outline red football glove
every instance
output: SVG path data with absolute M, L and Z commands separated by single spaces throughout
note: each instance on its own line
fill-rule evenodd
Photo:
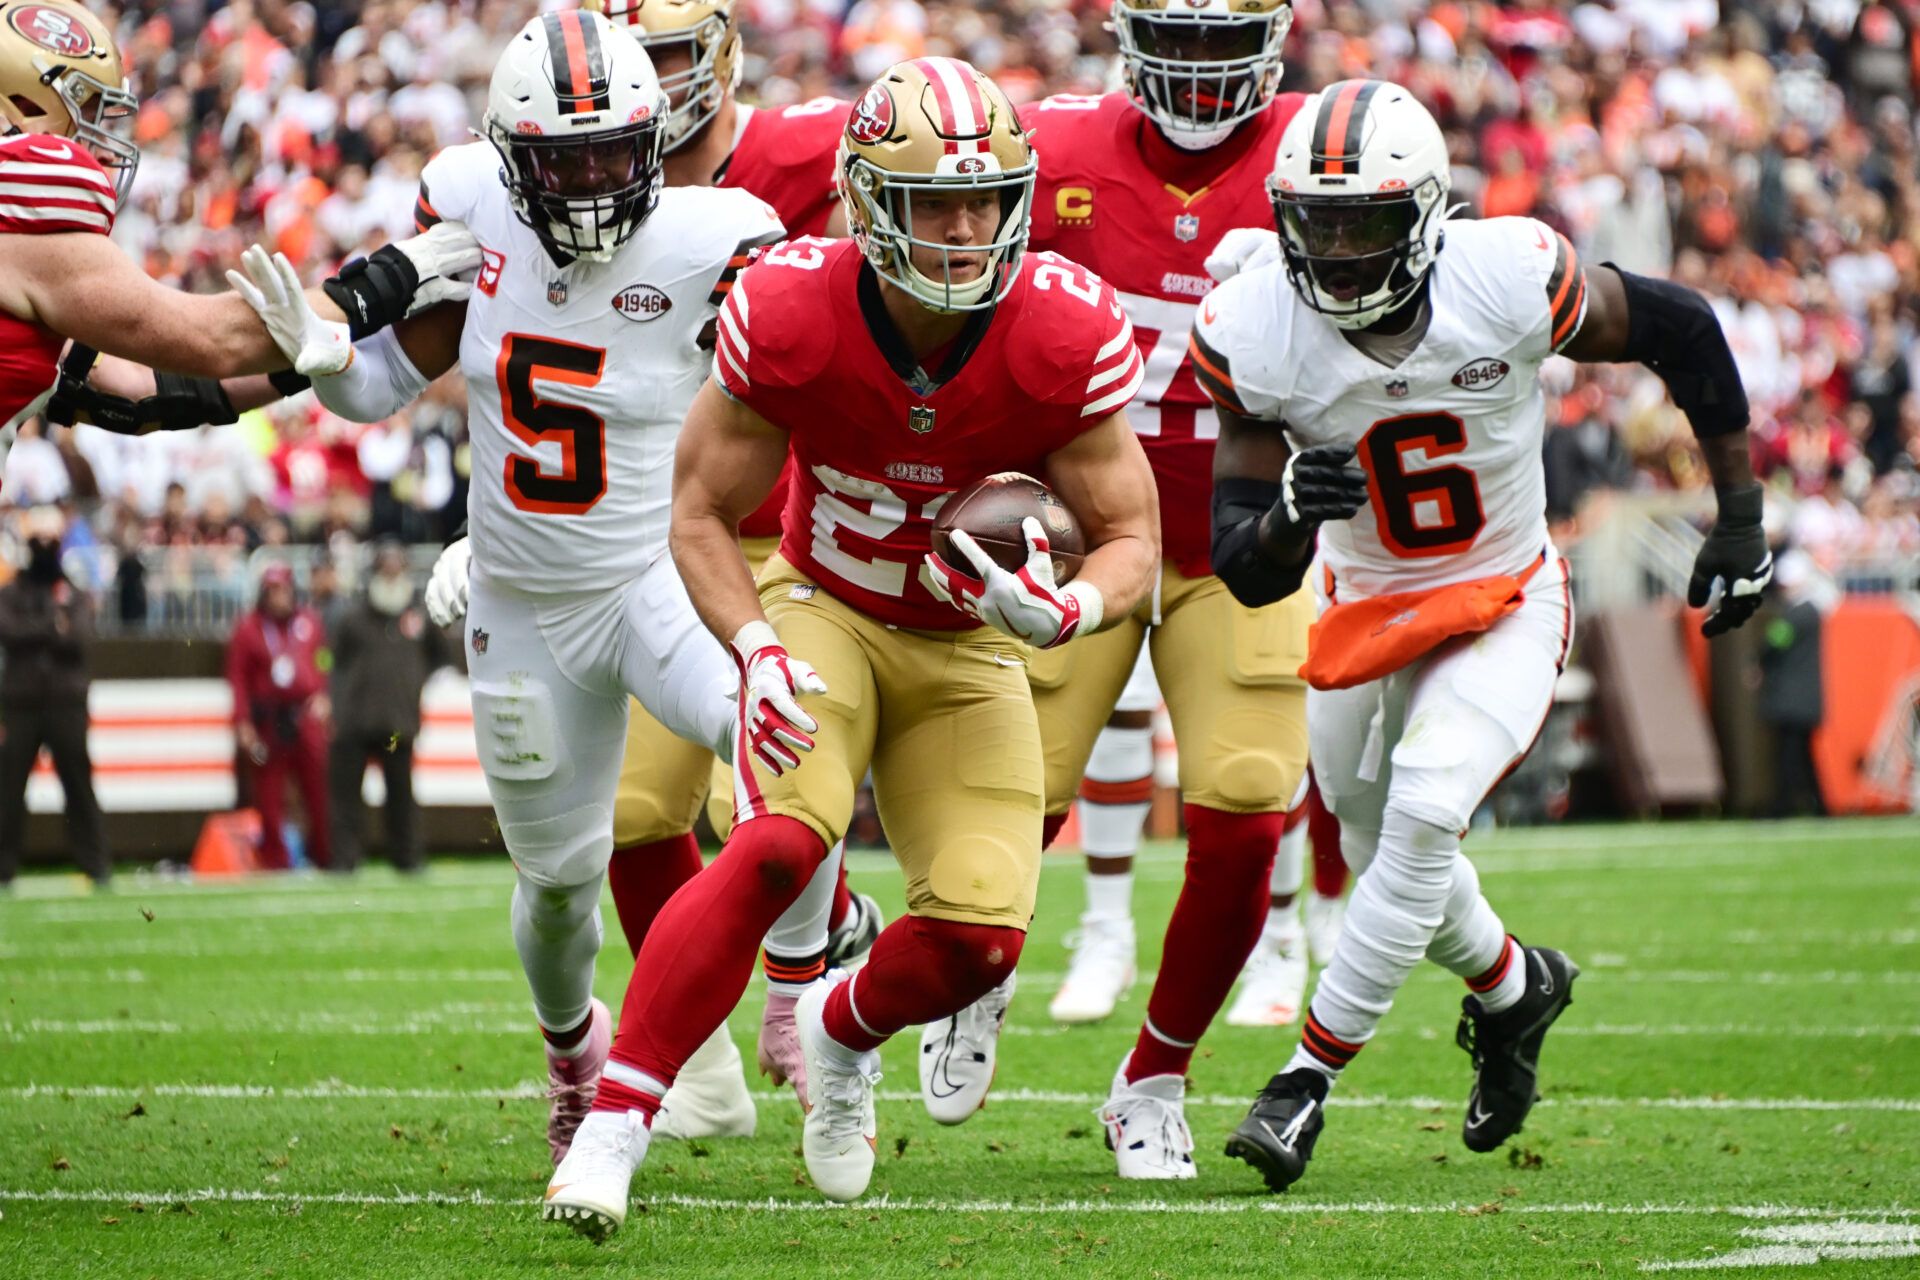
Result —
M 756 621 L 743 626 L 730 645 L 742 680 L 736 750 L 747 749 L 776 777 L 800 765 L 799 753 L 812 751 L 818 722 L 798 705 L 798 696 L 825 693 L 828 685 L 809 664 L 788 654 L 768 622 Z

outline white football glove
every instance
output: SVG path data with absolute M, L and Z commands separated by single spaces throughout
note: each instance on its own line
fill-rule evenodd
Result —
M 270 255 L 258 244 L 249 247 L 241 257 L 245 273 L 227 271 L 227 280 L 260 317 L 281 352 L 291 361 L 296 372 L 309 377 L 332 376 L 344 371 L 354 358 L 347 324 L 327 321 L 318 316 L 308 303 L 296 270 L 282 253 Z
M 1237 275 L 1279 260 L 1280 252 L 1277 232 L 1270 229 L 1243 227 L 1227 230 L 1204 261 L 1205 269 L 1214 280 L 1223 283 Z
M 799 707 L 798 696 L 827 693 L 827 684 L 809 664 L 787 653 L 769 622 L 755 621 L 743 626 L 730 644 L 742 681 L 734 751 L 748 750 L 776 777 L 800 766 L 799 754 L 813 750 L 818 721 Z
M 477 240 L 462 221 L 441 221 L 424 233 L 393 242 L 393 247 L 406 256 L 418 272 L 418 283 L 406 315 L 411 316 L 442 302 L 465 300 L 471 295 L 474 279 L 482 263 L 482 252 Z
M 436 626 L 444 628 L 462 622 L 467 614 L 471 552 L 470 539 L 462 537 L 448 545 L 435 561 L 424 596 L 424 603 L 429 617 Z
M 1056 587 L 1050 545 L 1038 520 L 1027 516 L 1021 524 L 1028 551 L 1026 563 L 1018 573 L 1009 572 L 995 563 L 966 531 L 953 531 L 952 543 L 970 560 L 979 577 L 971 577 L 931 552 L 925 558 L 934 594 L 954 608 L 1004 633 L 1040 648 L 1051 648 L 1098 627 L 1104 611 L 1104 598 L 1094 585 L 1077 581 L 1062 588 Z

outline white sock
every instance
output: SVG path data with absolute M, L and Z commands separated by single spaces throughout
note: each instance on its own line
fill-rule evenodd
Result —
M 1304 879 L 1307 851 L 1307 824 L 1303 821 L 1285 831 L 1279 842 L 1270 879 L 1270 892 L 1275 897 L 1293 897 L 1299 893 Z
M 1340 1071 L 1309 1052 L 1302 1046 L 1297 1048 L 1283 1069 L 1282 1074 L 1288 1073 L 1304 1068 L 1318 1072 L 1327 1078 L 1330 1083 L 1338 1080 Z
M 1263 942 L 1279 939 L 1297 940 L 1303 931 L 1299 903 L 1296 899 L 1285 906 L 1270 906 L 1263 930 Z
M 797 899 L 778 918 L 765 937 L 766 969 L 771 993 L 798 998 L 822 970 L 829 940 L 829 920 L 844 844 L 839 842 L 827 855 Z M 787 981 L 773 976 L 776 970 L 790 971 L 798 969 L 808 970 L 810 975 L 802 980 Z
M 595 959 L 602 943 L 602 925 L 599 911 L 602 877 L 596 876 L 590 883 L 565 887 L 542 886 L 521 876 L 517 879 L 510 908 L 512 932 L 533 999 L 535 1015 L 544 1029 L 563 1031 L 582 1025 L 590 1013 Z
M 1518 1002 L 1526 990 L 1527 959 L 1523 948 L 1511 937 L 1503 939 L 1503 955 L 1507 962 L 1505 970 L 1493 987 L 1475 993 L 1480 1005 L 1489 1012 L 1499 1012 L 1511 1007 Z
M 1090 857 L 1132 857 L 1138 850 L 1151 796 L 1153 765 L 1153 738 L 1151 728 L 1103 727 L 1095 742 L 1086 767 L 1079 805 L 1083 847 Z
M 1089 870 L 1085 877 L 1087 916 L 1108 920 L 1131 920 L 1131 896 L 1134 876 L 1131 871 L 1115 874 L 1096 874 L 1090 869 L 1093 859 L 1089 859 Z

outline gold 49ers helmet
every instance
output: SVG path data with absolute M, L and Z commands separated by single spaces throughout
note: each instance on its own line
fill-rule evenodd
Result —
M 665 147 L 669 154 L 697 135 L 739 83 L 743 66 L 740 35 L 735 18 L 733 0 L 585 0 L 582 8 L 597 9 L 636 38 L 658 65 L 669 52 L 684 50 L 689 62 L 686 68 L 660 74 L 660 86 L 669 94 L 670 112 L 664 130 Z
M 65 0 L 0 0 L 0 116 L 13 131 L 68 137 L 85 144 L 113 177 L 118 196 L 124 200 L 140 156 L 131 136 L 138 98 L 129 90 L 118 47 L 101 21 L 76 3 Z
M 852 235 L 879 275 L 935 310 L 950 312 L 980 310 L 994 306 L 1012 286 L 1028 239 L 1037 158 L 1009 100 L 993 81 L 965 61 L 943 57 L 926 57 L 896 64 L 875 81 L 854 107 L 841 140 L 835 176 Z M 913 196 L 995 194 L 1001 214 L 993 235 L 985 243 L 960 245 L 917 236 L 913 224 Z M 951 278 L 951 254 L 986 254 L 986 264 L 976 277 L 956 284 Z M 918 270 L 910 259 L 914 248 L 939 252 L 941 264 L 937 279 Z
M 1289 0 L 1114 0 L 1110 16 L 1132 98 L 1173 143 L 1195 149 L 1216 145 L 1240 123 L 1259 113 L 1273 97 L 1281 78 L 1283 45 L 1294 18 Z

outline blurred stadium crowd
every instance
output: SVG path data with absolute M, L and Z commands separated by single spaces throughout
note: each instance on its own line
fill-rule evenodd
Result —
M 1920 555 L 1920 27 L 1920 0 L 1465 0 L 1297 0 L 1284 88 L 1305 91 L 1356 74 L 1409 83 L 1446 125 L 1456 161 L 1455 191 L 1473 214 L 1531 214 L 1564 229 L 1587 258 L 1681 279 L 1713 296 L 1752 393 L 1757 462 L 1778 496 L 1775 527 L 1826 568 Z M 466 139 L 497 52 L 536 6 L 532 0 L 230 0 L 140 0 L 111 9 L 141 95 L 139 177 L 114 234 L 156 277 L 210 291 L 255 239 L 286 253 L 313 279 L 389 238 L 408 234 L 419 169 L 438 148 Z M 53 502 L 70 508 L 68 573 L 103 593 L 103 622 L 165 623 L 172 575 L 228 575 L 244 595 L 249 554 L 265 544 L 312 544 L 295 561 L 320 575 L 372 537 L 438 543 L 464 515 L 467 461 L 463 389 L 444 378 L 421 403 L 386 423 L 363 428 L 331 417 L 308 396 L 221 428 L 134 441 L 93 430 L 25 431 L 8 458 L 0 498 L 10 511 Z M 1097 93 L 1114 84 L 1103 0 L 1012 0 L 990 4 L 871 0 L 741 0 L 748 54 L 742 96 L 775 106 L 826 94 L 846 96 L 892 61 L 924 52 L 962 55 L 995 76 L 1017 102 L 1056 92 Z M 1550 508 L 1563 537 L 1577 539 L 1622 491 L 1685 489 L 1706 483 L 1690 433 L 1653 376 L 1634 366 L 1581 371 L 1557 361 L 1558 411 L 1547 443 Z

